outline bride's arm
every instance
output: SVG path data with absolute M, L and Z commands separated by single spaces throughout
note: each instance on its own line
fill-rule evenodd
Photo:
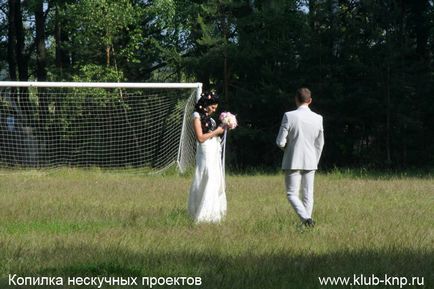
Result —
M 213 131 L 211 131 L 207 133 L 203 133 L 202 130 L 201 123 L 199 118 L 194 118 L 193 122 L 193 126 L 196 138 L 198 142 L 202 143 L 211 138 L 218 135 L 222 134 L 224 131 L 224 129 L 220 126 L 219 126 Z

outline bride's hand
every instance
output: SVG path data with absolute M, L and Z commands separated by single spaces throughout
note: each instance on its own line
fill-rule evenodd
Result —
M 220 126 L 218 126 L 214 131 L 215 135 L 219 135 L 223 133 L 224 133 L 224 128 Z

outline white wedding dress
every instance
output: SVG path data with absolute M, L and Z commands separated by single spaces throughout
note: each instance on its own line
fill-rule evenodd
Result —
M 225 182 L 222 165 L 221 152 L 222 151 L 220 137 L 214 137 L 202 143 L 197 142 L 196 161 L 196 165 L 193 182 L 190 189 L 188 204 L 188 209 L 190 214 L 194 219 L 196 223 L 205 222 L 210 222 L 214 223 L 219 222 L 223 219 L 226 214 L 227 207 L 227 203 L 225 191 Z M 199 117 L 199 114 L 195 112 L 193 117 Z

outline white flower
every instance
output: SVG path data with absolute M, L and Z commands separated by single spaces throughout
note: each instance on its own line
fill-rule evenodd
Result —
M 228 128 L 231 129 L 233 129 L 237 127 L 238 123 L 235 115 L 229 112 L 222 112 L 219 118 L 223 125 Z

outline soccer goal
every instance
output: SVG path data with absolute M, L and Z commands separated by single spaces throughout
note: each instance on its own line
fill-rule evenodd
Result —
M 195 147 L 195 140 L 190 120 L 196 99 L 201 95 L 202 83 L 90 83 L 68 82 L 6 82 L 0 82 L 0 167 L 34 168 L 73 167 L 95 167 L 147 172 L 157 172 L 176 165 L 182 173 L 194 163 Z

